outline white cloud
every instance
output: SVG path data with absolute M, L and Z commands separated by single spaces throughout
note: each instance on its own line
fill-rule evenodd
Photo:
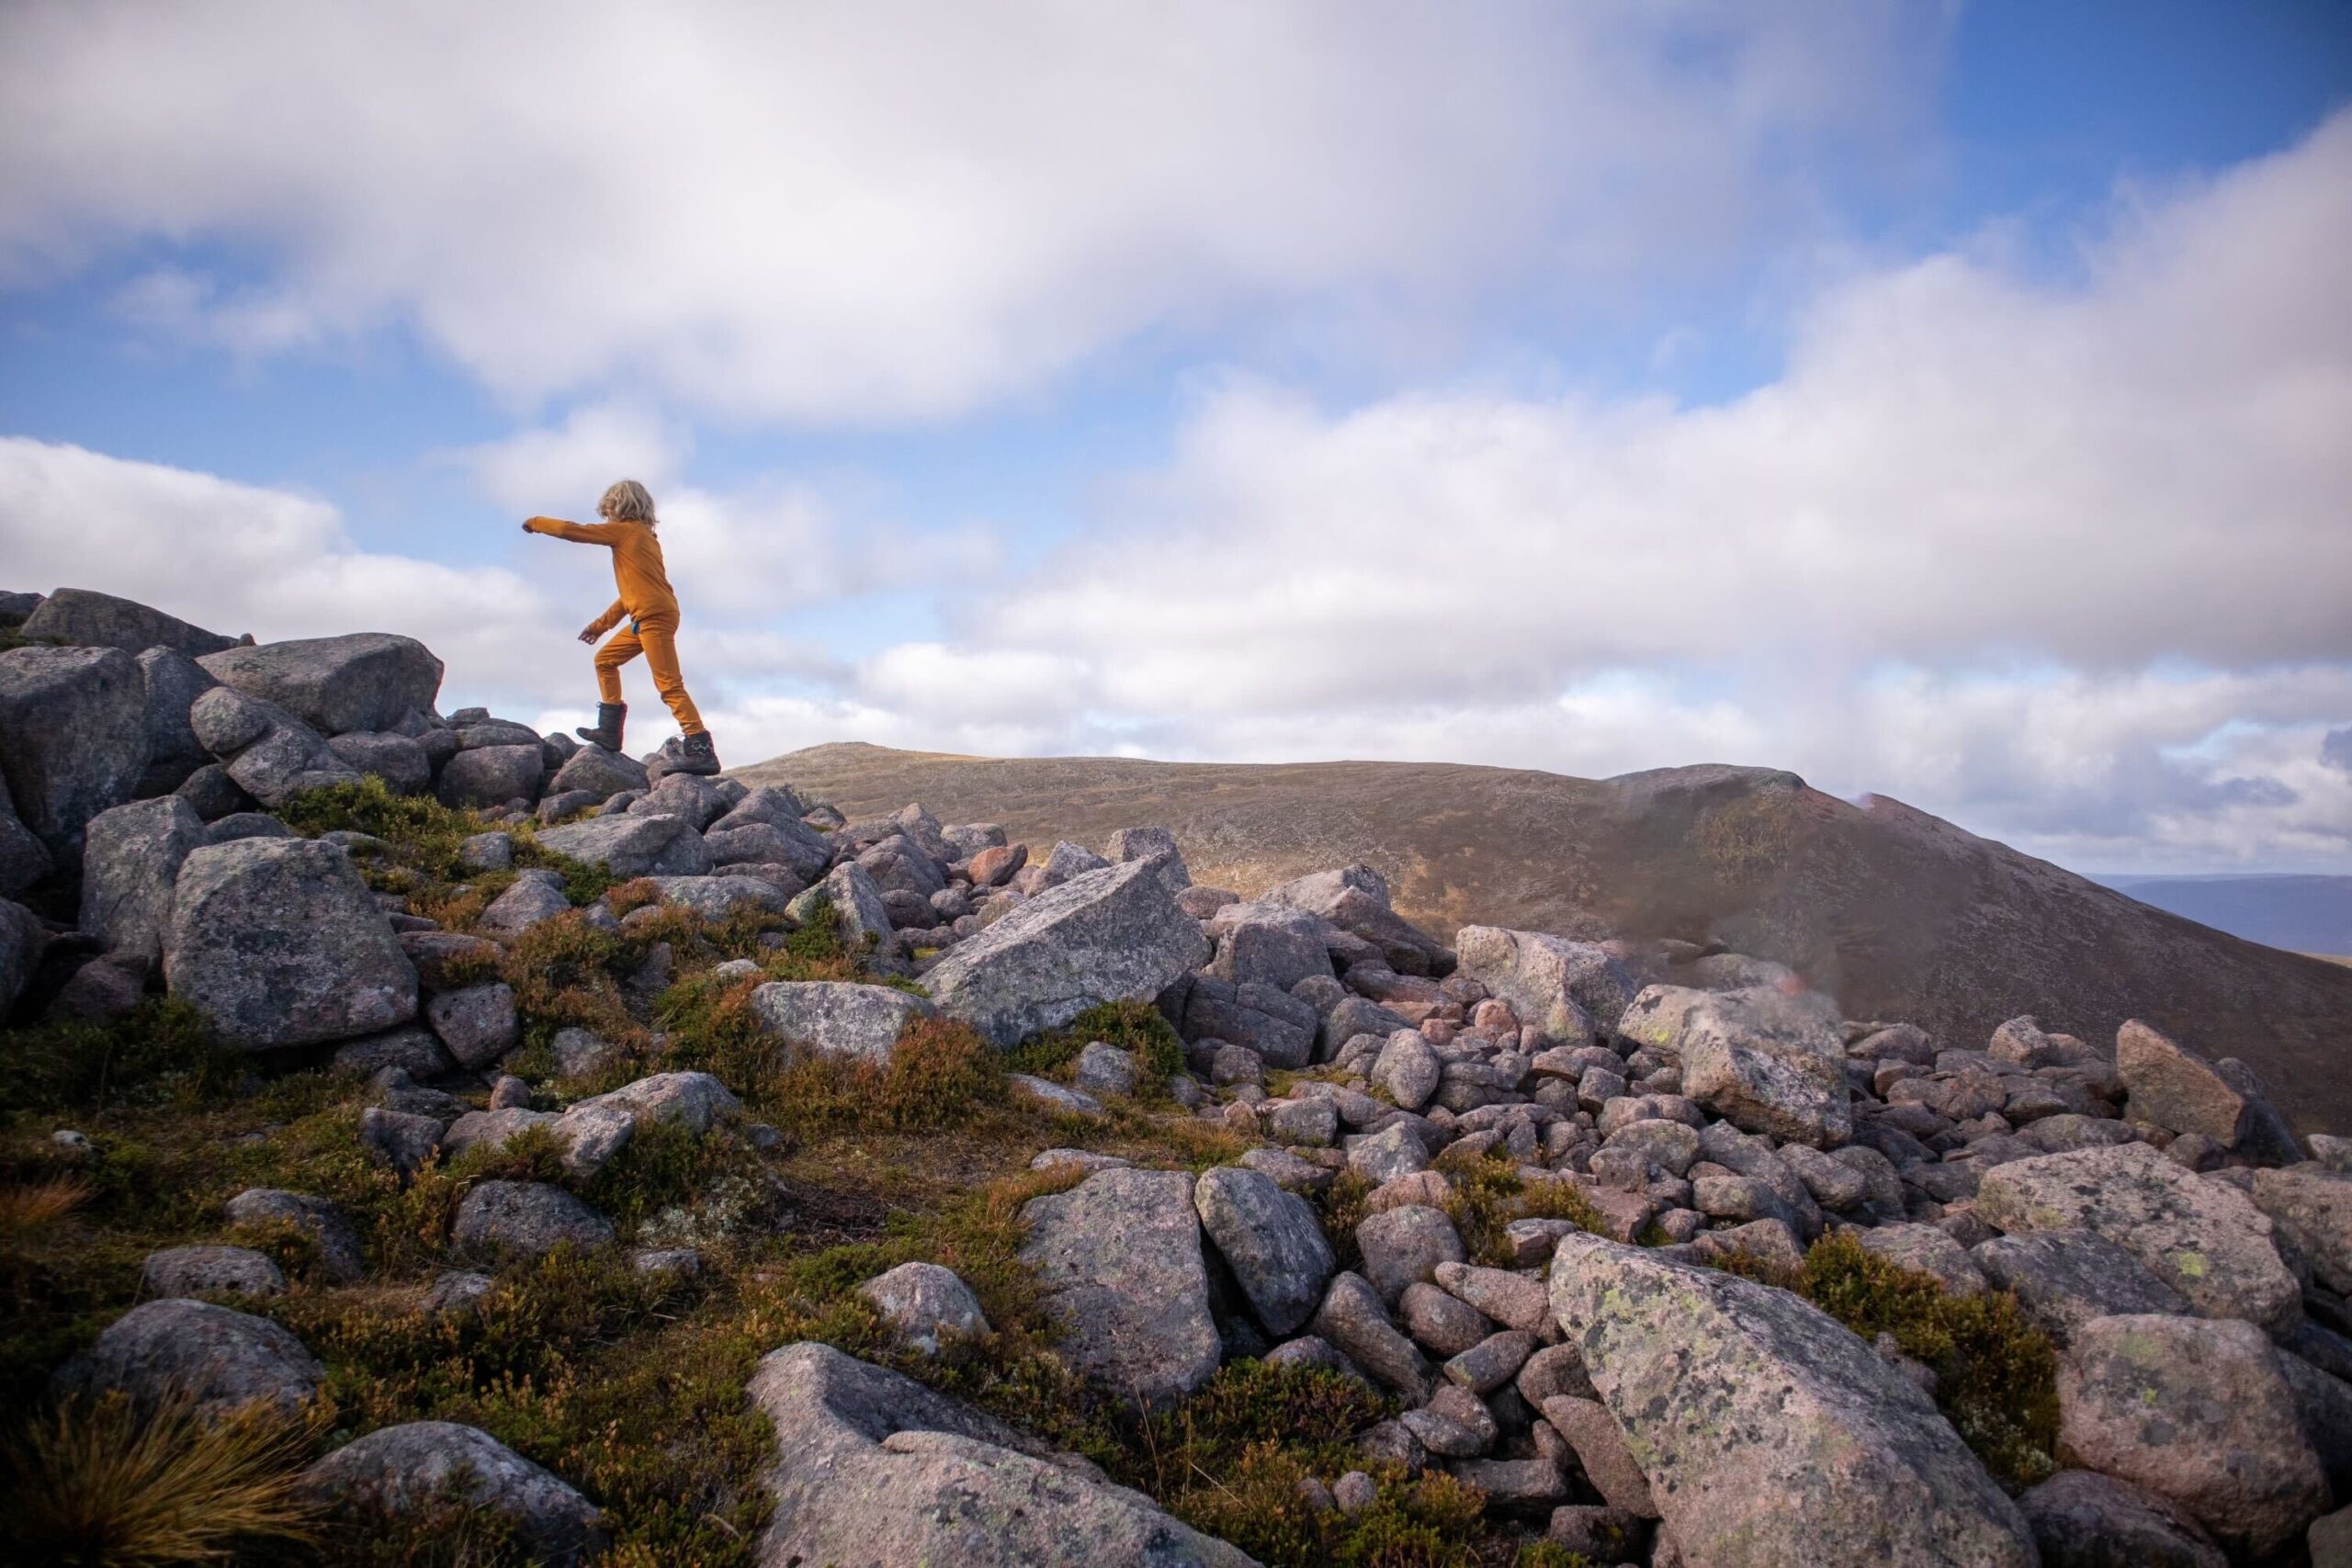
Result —
M 229 636 L 250 631 L 265 641 L 376 629 L 416 637 L 448 664 L 447 689 L 523 691 L 555 679 L 563 656 L 560 617 L 532 581 L 498 568 L 460 570 L 413 558 L 363 550 L 351 540 L 332 503 L 286 490 L 243 484 L 204 473 L 16 437 L 0 437 L 0 556 L 14 588 L 44 592 L 62 586 L 88 587 L 142 602 Z
M 1656 278 L 1661 256 L 1702 274 L 1751 237 L 1818 220 L 1817 168 L 1870 161 L 1914 123 L 1943 24 L 1935 12 L 1895 5 L 1493 1 L 1453 6 L 1321 0 L 1167 6 L 1113 0 L 793 6 L 714 1 L 654 7 L 581 0 L 355 6 L 232 0 L 157 7 L 123 0 L 30 0 L 0 10 L 1 279 L 35 280 L 154 240 L 196 248 L 130 290 L 130 312 L 260 354 L 400 321 L 490 385 L 514 396 L 654 389 L 704 408 L 821 420 L 886 419 L 961 409 L 1023 387 L 1135 333 L 1257 310 L 1407 297 L 1441 314 L 1508 280 L 1558 289 Z M 207 246 L 227 248 L 251 270 L 206 276 Z
M 1420 756 L 1606 772 L 1712 758 L 1790 765 L 1844 790 L 1877 789 L 2091 864 L 2312 857 L 2352 867 L 2352 794 L 2319 757 L 2325 727 L 2351 719 L 2352 317 L 2336 272 L 2352 247 L 2352 114 L 2288 152 L 2161 197 L 2142 195 L 2084 246 L 2079 276 L 2050 282 L 1991 245 L 1847 279 L 1807 312 L 1783 378 L 1724 407 L 1419 391 L 1333 415 L 1273 388 L 1238 382 L 1205 397 L 1164 468 L 1132 478 L 1109 503 L 1109 522 L 1003 594 L 975 594 L 955 637 L 910 653 L 925 692 L 1049 695 L 1016 672 L 1050 668 L 1065 719 L 1053 744 L 1207 757 Z M 897 703 L 913 689 L 890 659 L 870 662 L 854 690 Z

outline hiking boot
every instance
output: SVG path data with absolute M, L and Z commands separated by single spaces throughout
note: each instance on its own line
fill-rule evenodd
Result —
M 611 753 L 621 750 L 627 708 L 626 704 L 603 704 L 599 703 L 597 725 L 594 728 L 583 727 L 576 728 L 574 733 L 582 739 Z
M 715 745 L 707 731 L 683 736 L 663 747 L 666 762 L 665 771 L 702 776 L 717 775 L 721 770 L 721 764 L 715 751 Z

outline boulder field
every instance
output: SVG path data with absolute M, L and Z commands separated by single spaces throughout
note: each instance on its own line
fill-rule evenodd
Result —
M 24 1053 L 171 1021 L 236 1076 L 229 1100 L 292 1107 L 242 1136 L 322 1146 L 320 1191 L 249 1180 L 128 1271 L 59 1339 L 47 1400 L 120 1394 L 137 1420 L 307 1409 L 381 1363 L 383 1337 L 315 1328 L 391 1301 L 449 1354 L 508 1331 L 531 1280 L 609 1265 L 630 1302 L 590 1336 L 627 1337 L 737 1303 L 764 1331 L 720 1396 L 756 1439 L 734 1483 L 755 1499 L 725 1551 L 756 1563 L 1235 1564 L 1317 1561 L 1409 1527 L 1424 1560 L 1752 1566 L 2343 1562 L 2352 1522 L 2352 1141 L 2293 1131 L 2256 1074 L 2137 1019 L 2095 1042 L 2012 1018 L 1985 1039 L 1941 1040 L 1905 1020 L 1855 1019 L 1777 965 L 1713 947 L 1468 926 L 1446 946 L 1401 918 L 1369 866 L 1335 866 L 1250 898 L 1193 883 L 1182 843 L 1146 823 L 1097 844 L 1029 844 L 917 805 L 855 822 L 786 785 L 676 775 L 476 710 L 439 711 L 440 660 L 391 633 L 243 644 L 104 593 L 23 595 L 0 680 L 0 1049 Z M 481 1516 L 522 1559 L 570 1564 L 644 1547 L 665 1507 L 624 1468 L 519 1419 L 492 1431 L 406 1384 L 411 1404 L 345 1403 L 302 1455 L 298 1491 L 329 1522 Z M 1153 1463 L 1230 1412 L 1235 1389 L 1313 1389 L 1317 1432 L 1258 1431 L 1199 1476 Z M 11 1166 L 108 1171 L 111 1134 L 57 1100 L 6 1109 Z M 876 1197 L 964 1180 L 989 1188 L 961 1233 L 885 1220 Z M 821 1191 L 802 1154 L 847 1141 L 856 1182 Z M 300 1085 L 362 1085 L 342 1122 L 308 1113 Z M 1101 1444 L 1074 1452 L 1061 1416 L 1082 1407 Z

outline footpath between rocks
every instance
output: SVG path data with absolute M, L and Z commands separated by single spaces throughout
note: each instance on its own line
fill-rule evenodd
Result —
M 1474 925 L 1446 947 L 1396 915 L 1375 871 L 1343 866 L 1250 897 L 1192 885 L 1181 846 L 1159 828 L 1036 849 L 921 807 L 855 823 L 787 788 L 676 775 L 475 710 L 439 714 L 440 661 L 385 633 L 251 646 L 99 593 L 0 596 L 0 1185 L 1 1382 L 26 1416 L 9 1506 L 21 1540 L 61 1560 L 168 1495 L 209 1546 L 248 1561 L 843 1563 L 2211 1564 L 2352 1562 L 2352 1142 L 2294 1134 L 2254 1074 L 2138 1021 L 2091 1043 L 2013 1019 L 1983 1042 L 1939 1041 L 1903 1021 L 1854 1020 L 1779 965 L 1690 942 L 1594 942 Z

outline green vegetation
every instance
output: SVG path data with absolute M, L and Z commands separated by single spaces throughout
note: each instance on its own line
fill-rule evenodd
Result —
M 184 1561 L 215 1550 L 247 1562 L 485 1564 L 521 1561 L 510 1527 L 453 1495 L 395 1518 L 315 1517 L 289 1483 L 320 1452 L 387 1424 L 433 1418 L 474 1425 L 579 1487 L 604 1509 L 615 1565 L 748 1565 L 768 1508 L 756 1479 L 775 1441 L 743 1390 L 759 1357 L 801 1338 L 838 1345 L 1014 1422 L 1271 1563 L 1556 1565 L 1513 1529 L 1490 1528 L 1475 1488 L 1365 1463 L 1347 1440 L 1389 1406 L 1360 1385 L 1317 1371 L 1237 1362 L 1188 1402 L 1149 1416 L 1085 1388 L 1064 1365 L 1023 1248 L 1023 1204 L 1080 1180 L 1075 1170 L 1027 1171 L 1037 1147 L 1064 1142 L 1193 1169 L 1236 1156 L 1245 1144 L 1228 1128 L 1122 1100 L 1091 1122 L 1055 1117 L 1006 1092 L 1011 1071 L 1065 1075 L 1088 1040 L 1134 1052 L 1147 1097 L 1182 1066 L 1182 1042 L 1148 1003 L 1107 1005 L 1008 1054 L 948 1021 L 911 1028 L 888 1064 L 798 1059 L 759 1029 L 750 997 L 766 980 L 875 980 L 821 906 L 804 925 L 753 909 L 715 922 L 538 849 L 531 825 L 506 823 L 520 865 L 558 869 L 575 904 L 603 897 L 622 930 L 574 910 L 500 945 L 441 960 L 437 986 L 503 980 L 515 989 L 525 1043 L 506 1060 L 548 1108 L 665 1069 L 712 1071 L 780 1138 L 649 1125 L 595 1178 L 570 1177 L 555 1139 L 535 1129 L 402 1179 L 359 1143 L 367 1086 L 318 1066 L 290 1071 L 215 1045 L 192 1010 L 156 1000 L 115 1024 L 48 1026 L 0 1036 L 0 1402 L 28 1414 L 11 1459 L 17 1489 L 45 1488 L 47 1511 L 17 1509 L 40 1551 L 77 1562 Z M 153 1247 L 222 1239 L 262 1247 L 288 1275 L 286 1295 L 244 1305 L 288 1326 L 329 1368 L 322 1398 L 302 1422 L 137 1422 L 122 1404 L 51 1404 L 47 1378 L 137 1299 L 140 1265 Z M 384 840 L 360 861 L 369 883 L 461 932 L 514 876 L 464 868 L 458 846 L 489 823 L 370 782 L 307 795 L 284 814 L 308 834 L 349 829 Z M 492 1178 L 552 1181 L 582 1194 L 635 1246 L 693 1244 L 698 1274 L 639 1273 L 619 1248 L 490 1264 L 452 1255 L 448 1227 L 468 1190 Z M 944 1263 L 970 1284 L 997 1332 L 921 1358 L 891 1343 L 856 1286 L 911 1258 Z M 342 1286 L 320 1270 L 312 1240 L 288 1224 L 229 1230 L 222 1206 L 247 1186 L 286 1187 L 335 1201 L 363 1238 L 368 1280 Z M 1464 1232 L 1543 1205 L 1503 1163 L 1457 1174 Z M 1379 1501 L 1352 1517 L 1314 1512 L 1298 1483 L 1372 1468 Z M 555 1079 L 551 1038 L 575 1025 L 614 1043 L 616 1060 L 584 1082 Z M 426 1314 L 426 1287 L 454 1263 L 489 1268 L 494 1283 L 474 1311 Z M 1344 1173 L 1320 1201 L 1345 1250 L 1364 1189 Z M 89 1135 L 86 1156 L 50 1142 L 61 1123 Z M 720 977 L 729 959 L 752 959 L 756 974 Z
M 44 1023 L 7 1033 L 0 1055 L 0 1106 L 88 1118 L 122 1106 L 168 1106 L 185 1110 L 222 1102 L 250 1072 L 245 1054 L 216 1045 L 201 1015 L 186 1003 L 159 998 L 148 999 L 128 1016 L 111 1021 Z
M 1937 1373 L 1937 1403 L 1958 1432 L 2004 1485 L 2021 1490 L 2054 1472 L 2058 1429 L 2055 1351 L 2049 1339 L 2006 1290 L 1967 1297 L 1948 1294 L 1933 1277 L 1900 1266 L 1864 1248 L 1849 1233 L 1824 1236 L 1809 1249 L 1800 1269 L 1782 1269 L 1736 1253 L 1726 1255 L 1720 1265 L 1739 1275 L 1792 1290 L 1868 1340 L 1891 1333 L 1903 1353 L 1926 1364 Z
M 1605 1234 L 1601 1217 L 1580 1190 L 1567 1180 L 1529 1182 L 1521 1177 L 1507 1151 L 1498 1144 L 1476 1156 L 1453 1157 L 1450 1149 L 1433 1166 L 1448 1177 L 1453 1190 L 1442 1205 L 1453 1224 L 1471 1262 L 1496 1267 L 1516 1266 L 1505 1232 L 1510 1222 L 1529 1218 L 1564 1218 L 1588 1232 Z
M 1169 1076 L 1184 1070 L 1183 1046 L 1176 1031 L 1152 1004 L 1141 1000 L 1101 1004 L 1080 1014 L 1069 1024 L 1021 1043 L 1004 1055 L 1008 1071 L 1051 1077 L 1062 1077 L 1086 1044 L 1097 1040 L 1134 1054 L 1139 1088 L 1161 1089 Z
M 539 846 L 535 822 L 487 822 L 475 811 L 449 807 L 430 796 L 397 795 L 379 778 L 371 774 L 357 781 L 310 791 L 287 803 L 276 815 L 307 838 L 339 829 L 363 832 L 383 840 L 387 848 L 362 866 L 372 886 L 405 894 L 448 893 L 458 884 L 493 897 L 513 882 L 512 874 L 470 872 L 459 858 L 463 840 L 489 830 L 505 831 L 513 840 L 514 867 L 552 870 L 562 876 L 566 897 L 576 906 L 593 903 L 620 881 L 609 872 Z M 465 922 L 448 921 L 454 929 L 464 929 Z

